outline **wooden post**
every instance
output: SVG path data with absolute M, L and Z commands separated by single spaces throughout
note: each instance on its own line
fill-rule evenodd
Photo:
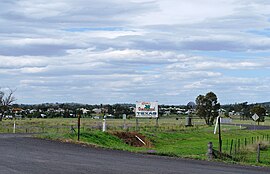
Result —
M 258 144 L 257 153 L 257 163 L 260 163 L 260 144 Z
M 78 129 L 77 134 L 78 132 L 77 136 L 77 140 L 80 141 L 80 114 L 78 114 L 78 122 L 77 127 L 78 125 Z
M 231 140 L 230 151 L 230 156 L 232 153 L 233 143 L 233 139 Z
M 221 132 L 220 119 L 221 119 L 220 116 L 218 120 L 219 132 L 219 151 L 221 154 L 222 150 L 222 145 Z
M 238 139 L 238 151 L 239 153 L 240 149 L 241 144 L 240 139 Z
M 236 156 L 237 148 L 237 141 L 235 139 L 234 149 L 234 153 Z
M 213 158 L 213 146 L 212 142 L 209 142 L 208 145 L 208 151 L 207 152 L 208 160 L 212 160 Z
M 226 143 L 226 152 L 228 152 L 229 140 L 227 138 Z

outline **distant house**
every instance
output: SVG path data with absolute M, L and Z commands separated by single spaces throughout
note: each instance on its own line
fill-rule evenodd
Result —
M 37 112 L 37 109 L 33 109 L 28 112 L 31 114 Z
M 20 114 L 15 114 L 15 118 L 18 119 L 22 119 L 23 116 Z
M 171 112 L 169 111 L 164 111 L 164 115 L 170 115 Z
M 11 115 L 6 115 L 5 118 L 8 119 L 13 119 L 13 116 Z
M 24 110 L 20 108 L 13 108 L 12 111 L 12 113 L 16 113 L 14 114 L 20 113 Z
M 66 112 L 65 111 L 65 110 L 61 108 L 57 108 L 59 109 L 55 110 L 55 112 L 60 113 Z
M 81 108 L 80 111 L 82 111 L 83 114 L 87 114 L 90 110 L 84 109 L 86 108 Z
M 41 116 L 40 114 L 41 118 L 47 118 L 47 115 L 45 114 L 41 114 Z
M 101 114 L 102 113 L 102 109 L 96 108 L 92 110 L 93 112 L 97 114 Z

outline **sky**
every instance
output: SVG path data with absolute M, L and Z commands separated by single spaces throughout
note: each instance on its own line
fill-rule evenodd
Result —
M 3 91 L 9 88 L 16 89 L 15 95 L 18 103 L 32 104 L 37 103 L 73 102 L 91 104 L 135 103 L 137 101 L 157 101 L 162 104 L 186 104 L 190 101 L 195 101 L 197 96 L 211 91 L 216 94 L 221 104 L 246 102 L 253 103 L 270 101 L 270 1 L 265 0 L 138 0 L 11 0 L 0 0 L 0 86 Z

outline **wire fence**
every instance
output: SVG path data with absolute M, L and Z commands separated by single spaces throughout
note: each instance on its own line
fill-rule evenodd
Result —
M 268 165 L 270 164 L 270 149 L 269 151 L 270 143 L 270 137 L 269 133 L 264 135 L 258 136 L 254 136 L 242 138 L 230 139 L 224 140 L 222 143 L 222 152 L 220 152 L 214 148 L 213 151 L 214 155 L 216 158 L 227 159 L 239 162 L 252 163 L 256 162 L 258 163 L 262 163 Z M 216 149 L 220 149 L 217 146 Z
M 107 119 L 105 127 L 106 131 L 175 131 L 184 130 L 188 128 L 185 124 L 185 120 L 181 119 L 174 120 L 170 119 L 169 121 L 165 119 L 166 120 L 161 120 L 157 121 L 154 119 L 143 119 L 137 122 L 135 119 L 129 120 L 125 120 Z M 47 123 L 46 121 L 42 122 L 42 121 L 37 122 L 33 121 L 34 122 L 29 122 L 21 120 L 16 121 L 0 122 L 0 133 L 48 133 L 52 132 L 57 133 L 68 133 L 73 130 L 73 131 L 77 129 L 78 124 L 76 120 L 68 122 L 62 123 L 55 123 L 51 122 Z M 81 121 L 81 126 L 79 127 L 83 130 L 103 130 L 104 120 L 101 119 L 97 120 L 92 120 L 88 119 L 87 121 Z M 205 123 L 202 120 L 192 121 L 192 126 L 187 129 L 197 129 Z

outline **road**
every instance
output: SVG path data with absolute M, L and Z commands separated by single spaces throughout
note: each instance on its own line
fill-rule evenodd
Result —
M 245 127 L 246 130 L 270 130 L 270 126 L 258 125 L 244 124 L 239 124 L 227 123 L 222 123 L 222 125 L 234 125 L 240 127 L 240 125 L 243 127 Z
M 3 174 L 85 174 L 165 174 L 190 174 L 239 174 L 270 174 L 270 168 L 252 167 L 247 167 L 236 165 L 230 165 L 222 163 L 195 160 L 171 158 L 167 157 L 161 157 L 152 155 L 136 154 L 127 152 L 86 147 L 79 145 L 32 138 L 27 135 L 0 134 L 0 173 Z

